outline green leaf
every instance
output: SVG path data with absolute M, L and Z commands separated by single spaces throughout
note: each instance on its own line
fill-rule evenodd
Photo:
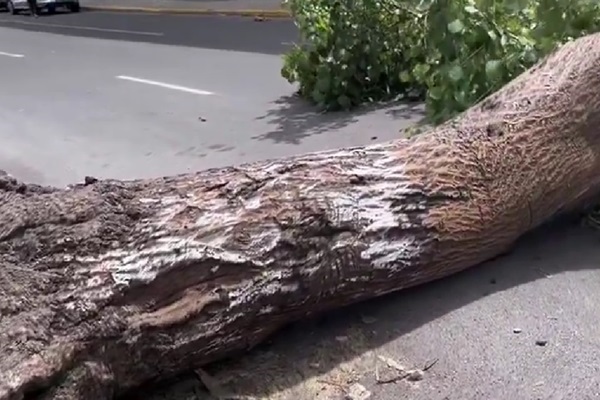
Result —
M 467 103 L 467 96 L 464 90 L 457 90 L 454 94 L 454 98 L 456 102 L 460 105 L 464 107 Z
M 465 6 L 464 11 L 469 14 L 475 14 L 479 13 L 479 11 L 476 7 L 469 5 L 467 6 Z
M 495 81 L 499 80 L 502 76 L 502 71 L 503 67 L 502 62 L 501 60 L 490 60 L 486 62 L 485 66 L 485 70 L 486 76 L 489 80 L 494 81 Z
M 330 89 L 331 81 L 328 76 L 324 77 L 321 77 L 317 82 L 316 87 L 320 92 L 324 93 L 328 91 Z
M 525 51 L 523 58 L 526 63 L 531 64 L 532 64 L 538 61 L 538 57 L 534 50 L 528 49 L 530 50 Z
M 418 64 L 417 64 L 413 70 L 413 73 L 416 78 L 420 81 L 424 81 L 426 79 L 427 75 L 431 68 L 429 64 L 422 63 Z
M 462 33 L 463 32 L 465 28 L 463 23 L 458 19 L 456 19 L 447 25 L 449 31 L 454 34 Z
M 443 96 L 443 89 L 442 89 L 439 87 L 432 87 L 431 89 L 430 87 L 428 94 L 430 98 L 436 100 L 440 100 Z
M 404 70 L 405 71 L 401 71 L 399 78 L 401 82 L 409 82 L 413 79 L 412 78 L 410 74 L 410 73 Z
M 457 64 L 454 64 L 448 71 L 448 76 L 453 82 L 457 82 L 461 80 L 464 76 L 464 72 L 461 66 Z
M 329 79 L 332 71 L 326 63 L 320 63 L 320 64 L 317 69 L 317 73 L 319 78 L 324 79 Z

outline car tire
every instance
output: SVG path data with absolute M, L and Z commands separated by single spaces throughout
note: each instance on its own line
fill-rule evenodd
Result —
M 9 13 L 13 15 L 17 15 L 18 14 L 18 10 L 15 8 L 13 3 L 12 0 L 8 0 L 7 5 L 7 9 Z
M 47 13 L 51 15 L 56 13 L 56 7 L 53 5 L 49 5 L 47 8 Z
M 76 13 L 80 12 L 80 4 L 78 3 L 73 3 L 68 6 L 70 7 L 68 7 L 71 12 Z

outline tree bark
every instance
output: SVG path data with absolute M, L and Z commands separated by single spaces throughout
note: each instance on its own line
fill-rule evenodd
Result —
M 0 399 L 108 399 L 151 379 L 163 378 L 252 347 L 285 324 L 305 316 L 438 279 L 478 264 L 510 248 L 518 237 L 562 211 L 578 208 L 600 193 L 600 35 L 592 35 L 569 44 L 458 118 L 420 137 L 383 144 L 332 151 L 160 179 L 128 181 L 103 181 L 61 189 L 25 185 L 6 177 L 1 181 L 0 209 Z

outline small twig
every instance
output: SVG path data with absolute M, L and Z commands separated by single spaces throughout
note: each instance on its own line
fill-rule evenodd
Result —
M 422 370 L 424 372 L 425 372 L 432 368 L 439 360 L 440 359 L 435 359 L 435 360 L 431 362 L 432 363 L 426 365 Z
M 404 373 L 406 374 L 396 376 L 391 378 L 385 379 L 376 378 L 376 382 L 379 384 L 384 384 L 395 383 L 404 379 L 405 379 L 410 376 L 410 373 Z

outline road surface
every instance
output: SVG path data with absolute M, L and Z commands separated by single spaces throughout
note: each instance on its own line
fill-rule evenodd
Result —
M 400 128 L 420 116 L 397 107 L 355 114 L 320 115 L 294 97 L 295 88 L 280 77 L 282 54 L 298 37 L 293 22 L 276 20 L 259 22 L 242 18 L 170 16 L 98 13 L 91 12 L 34 18 L 0 14 L 0 86 L 0 137 L 5 145 L 0 148 L 0 163 L 7 171 L 24 180 L 61 186 L 81 180 L 84 175 L 125 179 L 178 173 L 342 146 L 363 144 L 397 137 Z
M 280 55 L 299 37 L 296 27 L 290 20 L 274 19 L 266 21 L 256 21 L 252 18 L 211 16 L 160 15 L 99 12 L 83 12 L 76 14 L 63 13 L 50 16 L 44 15 L 38 19 L 33 19 L 26 14 L 11 17 L 8 13 L 0 13 L 0 26 L 33 32 L 54 34 L 48 38 L 57 45 L 65 39 L 53 35 L 62 35 L 85 38 L 97 38 L 123 42 L 136 42 L 244 52 L 261 54 Z M 81 46 L 80 53 L 86 45 L 93 49 L 95 41 L 70 41 Z M 182 56 L 189 50 L 182 49 Z M 4 38 L 1 43 L 8 43 Z
M 282 1 L 278 0 L 81 0 L 82 5 L 90 7 L 124 7 L 145 8 L 157 10 L 211 10 L 228 11 L 251 10 L 270 11 L 282 9 Z
M 417 111 L 398 106 L 323 117 L 293 98 L 294 88 L 279 77 L 281 54 L 297 36 L 291 22 L 236 19 L 83 13 L 34 19 L 0 14 L 0 167 L 24 180 L 59 186 L 82 180 L 85 175 L 115 178 L 149 177 L 270 158 L 340 146 L 363 144 L 398 137 L 398 130 L 420 117 Z M 241 395 L 275 399 L 326 400 L 341 398 L 354 380 L 365 386 L 374 400 L 473 400 L 600 399 L 600 290 L 598 234 L 582 228 L 560 226 L 531 236 L 511 255 L 455 277 L 336 313 L 312 322 L 297 325 L 245 358 L 209 371 L 228 388 Z M 433 364 L 420 382 L 376 383 L 376 375 L 385 380 L 395 372 L 378 361 L 379 356 L 391 358 L 411 369 Z M 160 390 L 145 398 L 179 400 L 207 398 L 198 391 L 197 380 L 189 378 L 163 395 Z

